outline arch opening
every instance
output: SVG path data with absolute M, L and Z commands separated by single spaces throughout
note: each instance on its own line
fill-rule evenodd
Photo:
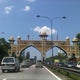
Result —
M 28 59 L 32 59 L 36 58 L 36 60 L 41 60 L 41 53 L 36 47 L 32 45 L 30 45 L 26 46 L 20 53 L 20 56 L 24 59 L 28 58 L 26 57 L 28 56 L 30 58 Z M 30 55 L 28 55 L 28 54 L 29 54 Z
M 46 59 L 49 59 L 51 61 L 55 62 L 55 61 L 58 61 L 58 62 L 64 62 L 67 61 L 67 52 L 64 49 L 58 46 L 53 46 L 53 48 L 52 48 L 46 52 Z M 53 54 L 52 54 L 52 49 L 53 49 Z M 52 56 L 53 55 L 53 56 Z

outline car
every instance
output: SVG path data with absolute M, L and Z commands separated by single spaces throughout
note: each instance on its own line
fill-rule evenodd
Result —
M 39 59 L 36 63 L 35 67 L 38 68 L 42 68 L 43 67 L 41 59 L 40 61 Z
M 20 64 L 18 59 L 14 57 L 4 57 L 1 62 L 1 68 L 2 72 L 8 71 L 6 72 L 11 71 L 19 71 L 20 69 Z
M 24 60 L 21 64 L 22 69 L 23 68 L 30 67 L 32 65 L 31 62 L 31 61 Z
M 61 67 L 65 67 L 65 66 L 64 62 L 59 62 L 58 66 Z
M 24 60 L 21 64 L 21 67 L 24 68 L 26 67 L 26 62 Z
M 69 62 L 65 63 L 66 67 L 70 68 L 74 68 L 76 64 L 77 63 L 72 62 Z
M 80 69 L 80 61 L 79 61 L 76 66 L 76 68 Z

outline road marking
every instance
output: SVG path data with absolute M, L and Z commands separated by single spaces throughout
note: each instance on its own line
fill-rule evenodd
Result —
M 5 77 L 3 80 L 7 80 Z
M 48 69 L 44 66 L 45 69 L 50 73 L 58 80 L 62 80 L 62 79 L 58 77 L 58 76 L 53 73 Z

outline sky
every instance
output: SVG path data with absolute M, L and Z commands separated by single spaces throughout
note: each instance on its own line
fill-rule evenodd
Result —
M 38 40 L 40 39 L 39 36 L 40 33 L 45 31 L 49 35 L 48 38 L 50 41 L 51 31 L 51 24 L 49 19 L 47 19 L 50 18 L 52 21 L 53 33 L 52 31 L 53 35 L 53 40 L 56 40 L 57 38 L 56 34 L 58 34 L 58 39 L 61 40 L 65 40 L 67 36 L 69 37 L 71 41 L 72 41 L 72 40 L 76 35 L 76 34 L 80 32 L 80 0 L 0 0 L 0 37 L 4 37 L 8 42 L 8 38 L 9 40 L 10 36 L 13 36 L 16 41 L 17 39 L 18 38 L 16 37 L 21 36 L 22 39 L 27 39 L 29 34 L 30 36 L 30 40 Z M 36 17 L 37 15 L 44 16 L 44 17 Z M 66 15 L 66 19 L 61 18 Z M 43 18 L 47 16 L 48 18 L 47 18 Z M 56 17 L 60 17 L 60 18 L 58 18 Z

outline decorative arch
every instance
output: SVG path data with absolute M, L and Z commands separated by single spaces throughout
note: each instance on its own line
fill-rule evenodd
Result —
M 62 48 L 59 46 L 54 46 L 52 47 L 56 47 L 62 50 L 62 52 L 63 50 L 66 55 L 67 57 L 67 52 Z
M 59 46 L 53 45 L 55 46 L 50 47 L 46 52 L 55 47 L 56 47 L 62 50 L 66 55 L 67 57 L 67 52 L 64 50 L 65 49 Z
M 17 44 L 14 44 L 14 40 L 15 42 L 14 38 L 10 38 L 9 41 L 11 47 L 12 48 L 8 50 L 9 55 L 11 56 L 13 52 L 18 53 L 15 55 L 20 56 L 21 53 L 27 48 L 32 46 L 33 47 L 38 50 L 41 54 L 43 58 L 44 58 L 47 51 L 54 47 L 56 47 L 60 49 L 65 52 L 66 56 L 69 57 L 70 57 L 72 53 L 76 53 L 74 54 L 79 53 L 79 48 L 78 50 L 77 42 L 75 41 L 73 41 L 73 45 L 70 45 L 70 39 L 69 38 L 65 38 L 67 39 L 63 41 L 59 40 L 61 41 L 57 40 L 59 41 L 51 41 L 46 39 L 46 36 L 48 35 L 42 35 L 41 33 L 40 37 L 42 37 L 41 40 L 23 40 L 19 37 L 17 41 Z
M 24 48 L 21 50 L 19 54 L 21 55 L 22 52 L 26 49 L 30 47 L 34 47 L 36 49 L 41 53 L 41 51 L 36 47 L 34 46 L 36 45 L 30 44 L 28 45 Z

